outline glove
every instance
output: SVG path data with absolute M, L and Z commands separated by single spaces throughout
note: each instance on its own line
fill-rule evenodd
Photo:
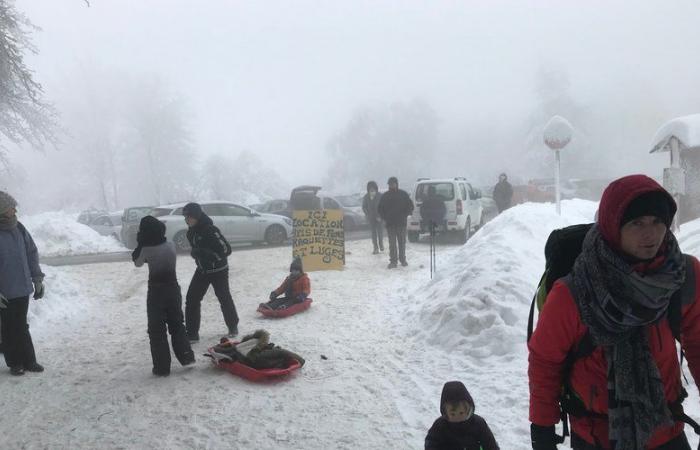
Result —
M 142 250 L 142 246 L 139 244 L 134 250 L 132 253 L 132 261 L 136 261 L 139 257 Z
M 559 442 L 557 435 L 556 435 L 554 426 L 540 426 L 535 424 L 531 424 L 531 441 L 533 450 L 556 450 Z
M 269 296 L 269 300 L 271 301 L 276 299 L 277 297 L 277 295 L 275 291 L 272 291 Z
M 34 284 L 34 293 L 33 298 L 36 300 L 43 298 L 45 291 L 45 287 L 42 281 L 35 281 Z
M 5 309 L 8 305 L 8 300 L 1 292 L 0 294 L 0 309 Z

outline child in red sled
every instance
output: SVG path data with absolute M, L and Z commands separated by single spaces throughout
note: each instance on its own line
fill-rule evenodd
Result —
M 270 301 L 259 305 L 260 309 L 269 309 L 274 310 L 285 309 L 294 304 L 303 302 L 310 295 L 310 280 L 307 274 L 303 272 L 303 268 L 301 259 L 297 257 L 293 261 L 290 266 L 290 274 L 277 289 L 271 292 L 269 297 Z M 284 297 L 278 297 L 284 293 Z
M 426 436 L 424 450 L 500 450 L 490 429 L 482 417 L 474 414 L 474 402 L 463 383 L 456 381 L 446 382 L 443 388 L 440 406 L 441 417 L 436 420 Z

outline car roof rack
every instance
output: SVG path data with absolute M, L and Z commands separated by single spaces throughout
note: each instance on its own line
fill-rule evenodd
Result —
M 428 180 L 432 179 L 429 177 L 420 177 L 415 181 L 421 181 Z
M 454 177 L 455 180 L 461 180 L 466 181 L 466 177 Z

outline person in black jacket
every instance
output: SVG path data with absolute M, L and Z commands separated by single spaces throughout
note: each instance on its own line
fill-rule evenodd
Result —
M 425 450 L 499 450 L 499 446 L 485 420 L 480 416 L 474 414 L 475 406 L 472 398 L 463 383 L 455 381 L 445 383 L 442 391 L 440 407 L 441 416 L 434 422 L 425 439 Z
M 510 208 L 513 194 L 513 189 L 511 184 L 507 180 L 507 175 L 503 172 L 499 177 L 499 182 L 495 185 L 493 193 L 493 198 L 498 208 L 499 214 L 505 210 Z
M 432 234 L 436 228 L 444 224 L 446 213 L 446 207 L 443 198 L 437 194 L 435 185 L 430 185 L 428 188 L 428 193 L 427 197 L 420 206 L 421 219 L 426 223 Z
M 402 266 L 407 266 L 405 251 L 406 239 L 406 218 L 412 214 L 414 206 L 408 194 L 404 191 L 398 188 L 398 181 L 396 177 L 391 177 L 388 181 L 389 190 L 382 195 L 378 207 L 379 216 L 385 221 L 390 249 L 390 262 L 387 268 L 391 269 L 397 267 L 397 261 L 401 262 Z
M 212 285 L 220 305 L 228 331 L 229 336 L 237 336 L 239 318 L 231 295 L 229 285 L 227 256 L 231 254 L 231 247 L 219 230 L 213 223 L 212 219 L 203 212 L 201 206 L 196 203 L 188 203 L 183 209 L 183 214 L 189 229 L 187 233 L 187 238 L 192 248 L 191 255 L 195 260 L 197 266 L 186 295 L 185 320 L 188 337 L 191 342 L 199 341 L 199 335 L 201 302 L 210 285 Z

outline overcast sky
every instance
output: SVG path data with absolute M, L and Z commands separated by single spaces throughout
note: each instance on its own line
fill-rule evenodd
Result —
M 662 99 L 669 116 L 698 112 L 700 70 L 700 1 L 493 1 L 358 1 L 90 0 L 90 7 L 82 0 L 17 0 L 15 5 L 43 30 L 33 38 L 41 54 L 28 60 L 47 90 L 48 99 L 81 65 L 97 64 L 135 74 L 156 75 L 187 99 L 194 115 L 192 126 L 197 149 L 200 153 L 254 151 L 282 173 L 300 172 L 289 164 L 295 160 L 317 171 L 322 168 L 324 146 L 331 135 L 346 124 L 354 109 L 363 105 L 423 98 L 434 107 L 441 119 L 442 130 L 448 137 L 469 122 L 511 124 L 524 120 L 534 106 L 534 76 L 541 67 L 553 67 L 569 74 L 573 94 L 584 102 L 631 83 Z M 310 177 L 294 174 L 288 178 L 297 182 Z

